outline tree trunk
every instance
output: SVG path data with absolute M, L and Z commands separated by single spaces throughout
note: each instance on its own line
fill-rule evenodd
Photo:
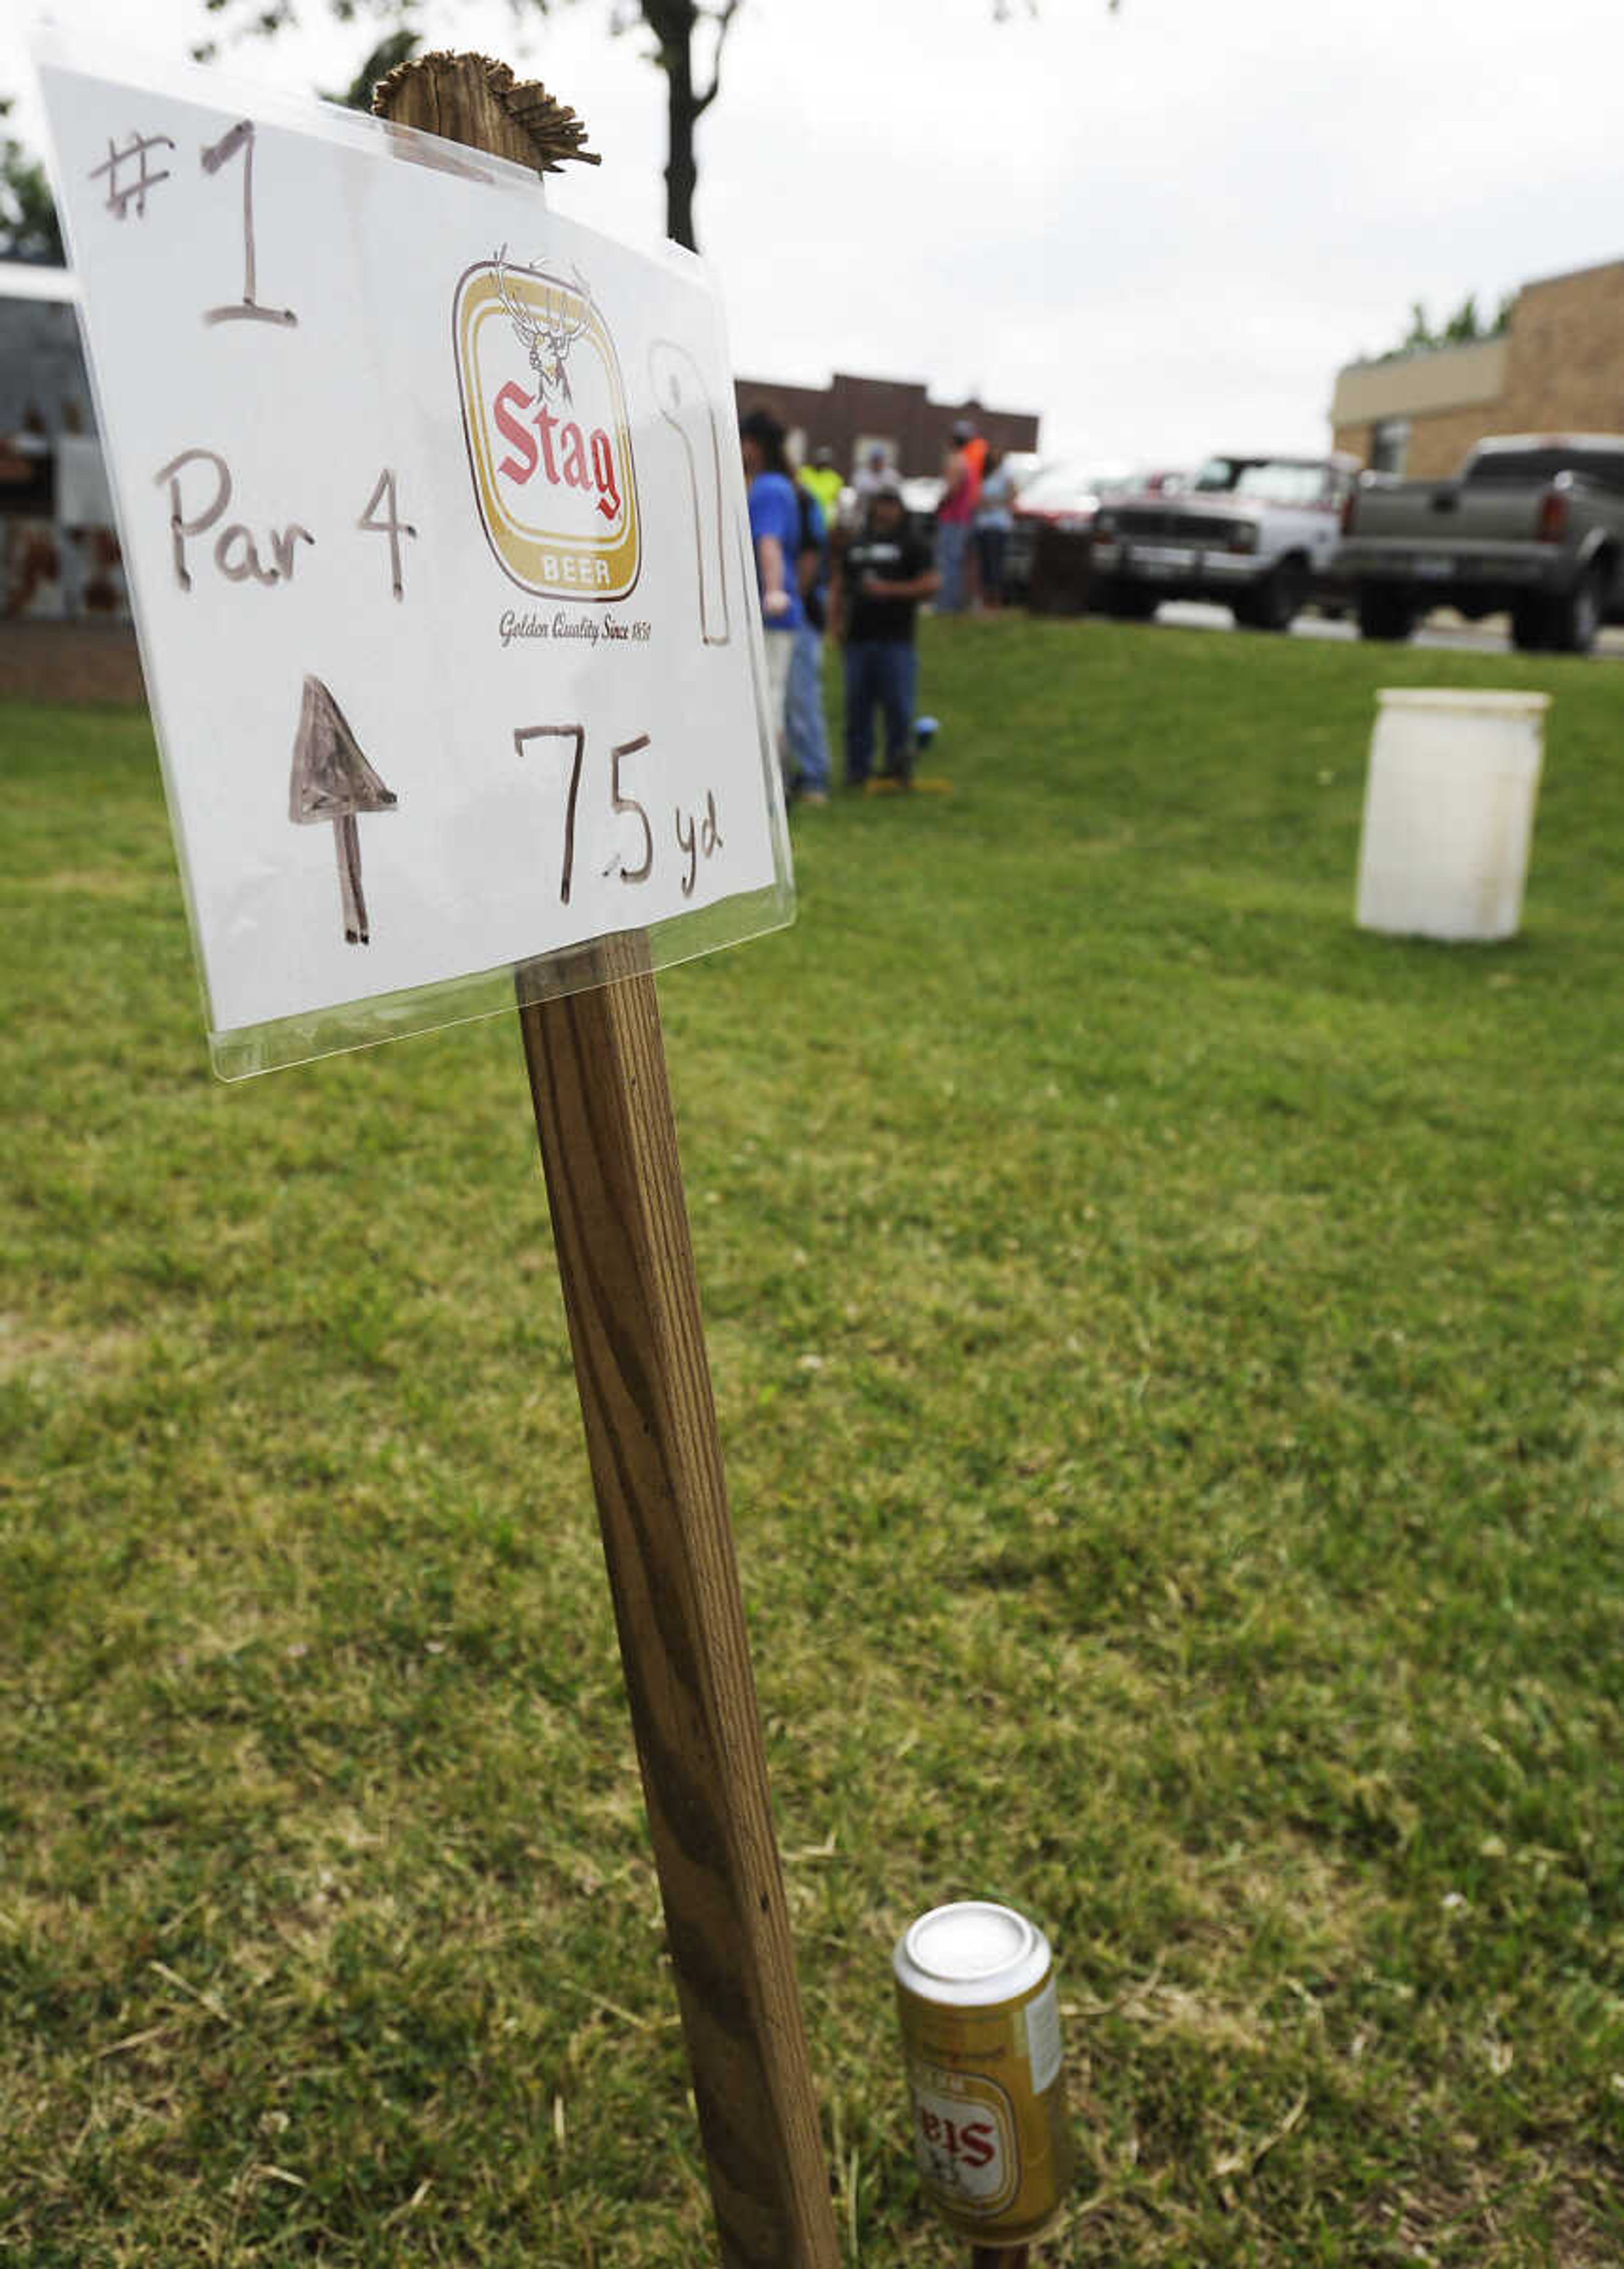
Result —
M 698 113 L 693 84 L 691 32 L 686 32 L 668 41 L 661 57 L 668 81 L 668 159 L 665 174 L 667 188 L 667 234 L 690 250 L 698 250 L 693 221 L 693 203 L 697 183 L 695 131 Z

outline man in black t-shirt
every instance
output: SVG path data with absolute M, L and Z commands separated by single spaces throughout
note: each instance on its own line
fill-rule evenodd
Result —
M 911 780 L 913 705 L 916 676 L 915 621 L 918 605 L 941 588 L 928 545 L 909 530 L 899 488 L 894 484 L 880 488 L 869 501 L 862 526 L 846 543 L 831 575 L 829 608 L 830 633 L 845 648 L 845 778 L 847 787 L 862 788 L 873 770 L 873 711 L 877 704 L 884 720 L 886 774 L 904 785 Z

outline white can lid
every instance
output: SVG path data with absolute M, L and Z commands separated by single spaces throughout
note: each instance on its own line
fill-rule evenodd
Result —
M 925 1998 L 968 2006 L 1011 1999 L 1038 1983 L 1049 1965 L 1049 1947 L 1040 1930 L 1015 1911 L 993 1902 L 957 1902 L 931 1911 L 910 1926 L 897 1947 L 893 1963 L 900 1981 Z

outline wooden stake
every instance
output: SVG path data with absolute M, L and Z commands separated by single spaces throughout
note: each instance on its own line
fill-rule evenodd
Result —
M 1014 2248 L 978 2247 L 973 2251 L 971 2269 L 1029 2269 L 1030 2249 L 1027 2244 L 1022 2244 Z
M 642 939 L 609 939 L 596 950 L 594 988 L 535 1004 L 520 972 L 520 1020 L 594 1483 L 719 2239 L 725 2269 L 837 2269 L 838 2248 L 801 2018 L 724 1482 L 654 986 Z M 526 165 L 538 162 L 519 120 L 543 108 L 502 67 L 476 57 L 435 56 L 392 78 L 381 100 L 388 116 Z

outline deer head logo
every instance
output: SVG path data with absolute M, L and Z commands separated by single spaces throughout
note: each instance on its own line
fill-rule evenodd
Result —
M 498 293 L 528 358 L 540 393 L 569 403 L 573 401 L 565 366 L 571 347 L 587 328 L 593 307 L 591 288 L 572 262 L 571 268 L 577 313 L 570 313 L 571 295 L 550 286 L 541 293 L 539 306 L 519 303 L 510 291 L 506 274 L 507 248 L 505 244 L 495 256 L 495 278 Z

